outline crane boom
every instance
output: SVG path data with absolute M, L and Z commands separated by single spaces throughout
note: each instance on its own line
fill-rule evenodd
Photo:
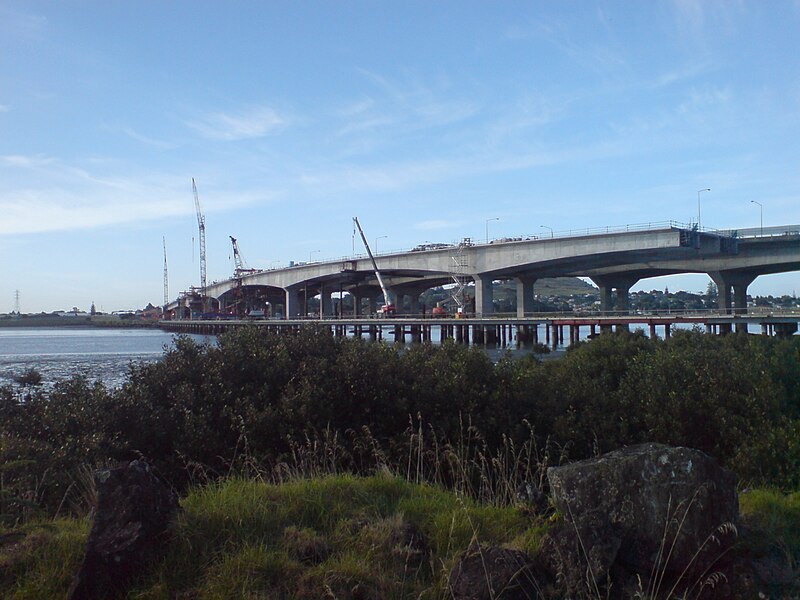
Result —
M 206 251 L 205 228 L 205 221 L 204 216 L 201 211 L 198 194 L 194 178 L 192 178 L 192 185 L 198 224 L 200 248 L 200 269 L 201 289 L 204 294 L 207 285 L 206 266 Z
M 246 268 L 242 257 L 239 249 L 237 239 L 232 236 L 229 236 L 232 244 L 233 252 L 233 256 L 235 268 L 235 276 L 238 277 L 242 271 Z
M 165 236 L 161 238 L 163 242 L 164 260 L 164 271 L 163 275 L 164 295 L 164 304 L 165 308 L 169 301 L 169 294 L 168 275 L 168 271 L 167 254 L 166 247 Z
M 384 297 L 385 308 L 394 306 L 391 300 L 389 292 L 384 282 L 379 270 L 375 259 L 368 244 L 366 237 L 360 224 L 357 217 L 353 217 L 353 221 L 359 232 L 366 250 L 371 261 L 377 279 Z

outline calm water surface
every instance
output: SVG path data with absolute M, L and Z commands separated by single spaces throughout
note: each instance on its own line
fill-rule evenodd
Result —
M 33 367 L 42 374 L 44 384 L 49 387 L 56 381 L 80 374 L 91 380 L 99 380 L 111 387 L 116 387 L 124 383 L 130 364 L 140 364 L 159 360 L 173 341 L 174 335 L 157 329 L 27 328 L 0 328 L 0 384 L 10 383 L 14 377 Z M 191 336 L 201 342 L 208 339 L 202 336 Z

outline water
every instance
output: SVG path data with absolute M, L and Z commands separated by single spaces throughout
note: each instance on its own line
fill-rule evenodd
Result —
M 42 375 L 44 385 L 49 388 L 57 381 L 79 374 L 86 376 L 90 381 L 99 380 L 109 387 L 117 387 L 125 381 L 130 365 L 146 363 L 158 360 L 162 357 L 165 348 L 172 344 L 174 335 L 157 329 L 30 328 L 0 328 L 0 384 L 10 383 L 17 376 L 29 369 L 34 369 Z M 201 336 L 193 336 L 199 341 L 206 339 Z

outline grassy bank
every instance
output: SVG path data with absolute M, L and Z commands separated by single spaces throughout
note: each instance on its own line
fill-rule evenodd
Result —
M 172 542 L 165 558 L 143 573 L 129 597 L 144 600 L 191 598 L 205 600 L 253 598 L 272 599 L 367 598 L 394 599 L 448 599 L 447 577 L 458 556 L 473 542 L 501 545 L 537 555 L 544 534 L 555 517 L 537 517 L 518 507 L 483 506 L 452 492 L 386 475 L 363 478 L 340 475 L 270 485 L 254 478 L 231 478 L 192 490 L 182 501 L 183 512 L 172 532 Z M 73 573 L 77 573 L 89 526 L 86 519 L 63 519 L 39 524 L 30 524 L 20 530 L 30 534 L 21 542 L 0 544 L 0 596 L 10 600 L 64 598 Z M 772 549 L 790 556 L 795 569 L 800 562 L 800 496 L 761 489 L 742 493 L 740 500 L 746 530 L 738 544 L 763 553 Z
M 511 508 L 487 507 L 432 486 L 412 484 L 388 475 L 363 478 L 341 475 L 274 485 L 251 479 L 233 478 L 192 490 L 182 502 L 184 511 L 172 533 L 173 542 L 166 558 L 142 577 L 131 597 L 140 599 L 197 598 L 298 598 L 353 597 L 353 590 L 360 587 L 363 598 L 446 598 L 446 577 L 456 557 L 473 539 L 496 544 L 506 544 L 535 553 L 544 526 Z M 29 525 L 26 529 L 33 532 L 25 542 L 0 548 L 0 597 L 17 600 L 64 597 L 72 574 L 77 572 L 88 529 L 86 520 L 61 520 L 42 525 Z

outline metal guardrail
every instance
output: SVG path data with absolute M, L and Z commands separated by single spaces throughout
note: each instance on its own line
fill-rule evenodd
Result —
M 747 238 L 759 238 L 763 237 L 772 238 L 777 237 L 800 236 L 800 225 L 780 225 L 782 226 L 760 227 L 724 230 L 720 232 L 730 237 Z

